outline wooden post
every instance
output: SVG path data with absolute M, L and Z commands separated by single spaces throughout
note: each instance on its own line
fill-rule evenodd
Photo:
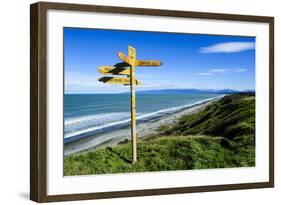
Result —
M 129 45 L 128 50 L 130 62 L 130 83 L 131 107 L 131 132 L 132 150 L 132 163 L 135 163 L 137 160 L 137 145 L 136 126 L 136 119 L 135 100 L 135 68 L 136 52 L 135 48 L 134 48 L 130 46 Z

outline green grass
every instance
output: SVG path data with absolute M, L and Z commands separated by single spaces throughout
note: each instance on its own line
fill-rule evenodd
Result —
M 255 139 L 254 135 L 255 125 L 255 96 L 252 94 L 233 94 L 213 103 L 205 109 L 196 114 L 184 116 L 180 119 L 178 123 L 172 126 L 161 126 L 157 135 L 147 137 L 138 140 L 138 161 L 134 164 L 130 164 L 131 156 L 131 146 L 130 141 L 124 141 L 116 146 L 100 149 L 92 152 L 77 154 L 65 157 L 64 162 L 64 175 L 81 175 L 136 172 L 159 171 L 199 169 L 237 167 L 246 167 L 255 166 Z
M 236 137 L 243 135 L 254 135 L 255 131 L 255 96 L 252 94 L 234 94 L 236 95 L 226 96 L 217 102 L 211 104 L 204 110 L 196 114 L 183 116 L 180 120 L 178 124 L 172 127 L 166 127 L 165 130 L 162 126 L 160 133 L 167 135 L 177 135 L 179 134 L 184 135 L 201 134 L 215 136 L 222 136 L 228 139 L 233 139 Z
M 130 144 L 124 144 L 87 153 L 74 155 L 65 158 L 64 169 L 65 175 L 86 175 L 93 174 L 116 173 L 135 172 L 158 171 L 197 169 L 232 167 L 250 166 L 254 166 L 254 149 L 231 149 L 225 148 L 224 139 L 220 137 L 196 136 L 177 136 L 170 137 L 166 136 L 149 140 L 140 141 L 138 144 L 138 162 L 132 165 L 130 162 L 131 156 L 131 148 Z

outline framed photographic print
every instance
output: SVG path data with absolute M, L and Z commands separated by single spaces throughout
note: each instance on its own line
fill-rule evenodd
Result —
M 108 198 L 227 190 L 274 187 L 274 17 L 179 11 L 40 2 L 31 5 L 30 31 L 31 93 L 30 184 L 31 199 L 38 202 Z

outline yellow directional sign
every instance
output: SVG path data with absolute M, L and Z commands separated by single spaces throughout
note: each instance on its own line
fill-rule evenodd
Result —
M 158 66 L 162 65 L 162 62 L 157 60 L 136 60 L 135 65 L 136 66 Z
M 118 52 L 117 54 L 119 58 L 120 59 L 126 63 L 130 64 L 128 65 L 141 66 L 158 66 L 162 65 L 162 62 L 157 60 L 136 60 L 136 52 L 134 48 L 133 47 L 129 47 L 129 57 L 127 56 L 122 52 Z
M 102 77 L 98 78 L 99 81 L 105 83 L 113 84 L 117 84 L 130 85 L 130 78 L 123 78 L 113 77 L 109 77 L 105 76 L 107 77 Z M 136 79 L 135 82 L 136 85 L 140 85 L 141 83 L 140 81 Z
M 131 65 L 127 63 L 123 61 L 115 64 L 114 63 L 114 67 L 116 67 L 129 68 L 130 66 Z
M 135 90 L 135 85 L 140 85 L 140 81 L 135 78 L 135 66 L 158 66 L 162 65 L 162 62 L 155 60 L 136 60 L 136 50 L 133 46 L 128 46 L 128 56 L 122 52 L 117 53 L 118 57 L 120 58 L 122 62 L 118 63 L 113 66 L 101 66 L 97 69 L 101 74 L 108 75 L 127 75 L 127 78 L 113 77 L 107 76 L 101 77 L 98 79 L 100 82 L 112 84 L 117 84 L 130 85 L 130 91 L 131 111 L 131 130 L 132 152 L 132 163 L 135 163 L 137 160 L 137 144 L 136 121 L 136 113 Z
M 131 65 L 130 63 L 130 59 L 122 52 L 117 52 L 117 54 L 119 58 L 120 59 L 125 62 Z
M 130 75 L 130 69 L 125 68 L 121 67 L 107 66 L 100 66 L 98 69 L 98 70 L 101 74 L 108 75 Z

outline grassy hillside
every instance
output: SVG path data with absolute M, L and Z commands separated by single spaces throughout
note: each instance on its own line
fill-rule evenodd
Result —
M 166 135 L 175 135 L 179 134 L 183 135 L 202 134 L 216 136 L 222 136 L 228 139 L 234 139 L 241 136 L 248 135 L 254 135 L 255 131 L 255 98 L 254 94 L 234 94 L 236 95 L 226 96 L 217 102 L 210 105 L 204 110 L 196 114 L 192 115 L 188 115 L 181 118 L 180 122 L 176 125 L 172 127 L 162 127 L 160 132 Z
M 130 164 L 131 154 L 131 146 L 130 142 L 124 142 L 111 148 L 105 148 L 92 152 L 77 154 L 65 157 L 64 166 L 64 175 L 81 175 L 111 173 L 139 172 L 152 171 L 177 170 L 215 168 L 253 166 L 255 165 L 255 120 L 255 98 L 254 94 L 235 94 L 230 96 L 226 96 L 222 99 L 210 105 L 203 110 L 196 114 L 184 116 L 180 119 L 178 123 L 172 126 L 164 126 L 160 127 L 158 134 L 138 140 L 138 162 L 134 164 Z

